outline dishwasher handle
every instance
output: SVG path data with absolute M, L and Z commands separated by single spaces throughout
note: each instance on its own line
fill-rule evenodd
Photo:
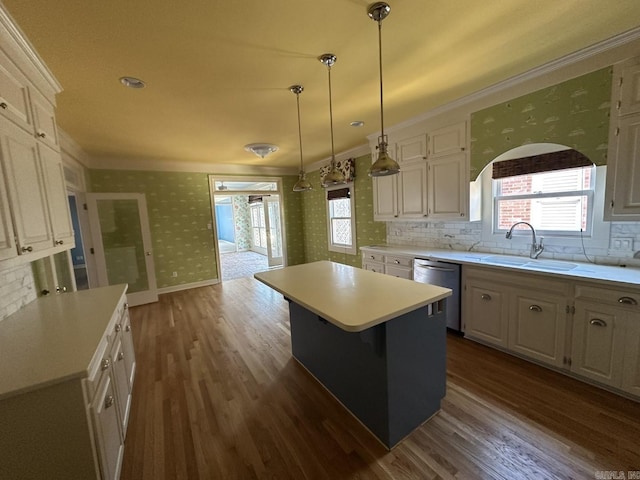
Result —
M 422 264 L 417 263 L 416 262 L 415 267 L 422 268 L 430 270 L 433 270 L 447 272 L 455 272 L 456 270 L 451 268 L 441 267 Z

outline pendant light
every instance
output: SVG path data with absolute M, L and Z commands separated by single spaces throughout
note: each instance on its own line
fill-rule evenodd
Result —
M 384 133 L 383 96 L 382 63 L 382 32 L 381 27 L 382 21 L 387 17 L 390 12 L 390 6 L 383 2 L 378 2 L 368 6 L 368 16 L 372 19 L 378 22 L 379 51 L 380 103 L 381 134 L 378 140 L 378 157 L 369 170 L 369 175 L 373 177 L 392 175 L 399 173 L 400 168 L 397 162 L 390 157 L 387 151 L 388 142 L 387 137 Z
M 329 100 L 330 127 L 331 139 L 331 168 L 328 174 L 324 178 L 321 185 L 324 187 L 341 184 L 345 184 L 346 180 L 344 176 L 337 168 L 335 157 L 333 129 L 332 106 L 331 75 L 331 67 L 336 63 L 337 57 L 333 54 L 327 53 L 318 57 L 319 61 L 328 67 Z
M 304 91 L 304 87 L 301 85 L 294 85 L 288 88 L 289 90 L 296 95 L 299 140 L 300 152 L 300 167 L 299 178 L 293 188 L 293 192 L 302 192 L 312 190 L 312 187 L 309 181 L 307 180 L 303 165 L 303 159 L 302 138 L 301 131 L 300 110 L 299 95 Z

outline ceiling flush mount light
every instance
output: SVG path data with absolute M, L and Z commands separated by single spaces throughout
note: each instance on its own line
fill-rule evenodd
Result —
M 245 150 L 253 153 L 259 157 L 263 158 L 279 149 L 276 145 L 264 143 L 255 143 L 251 144 L 244 145 Z
M 331 168 L 329 173 L 324 177 L 323 182 L 324 187 L 346 183 L 346 180 L 344 176 L 337 168 L 335 157 L 333 129 L 332 104 L 331 75 L 331 67 L 336 63 L 337 57 L 333 54 L 327 53 L 318 57 L 319 61 L 325 65 L 328 69 L 329 101 L 330 126 L 331 140 Z
M 387 17 L 390 12 L 390 6 L 383 2 L 378 2 L 368 6 L 368 16 L 378 23 L 379 53 L 380 103 L 381 134 L 378 140 L 378 158 L 371 167 L 368 174 L 373 177 L 391 175 L 399 173 L 400 168 L 397 162 L 390 157 L 387 151 L 388 142 L 384 130 L 383 97 L 382 58 L 382 32 L 381 27 L 382 21 Z
M 298 131 L 299 135 L 300 157 L 300 167 L 299 178 L 293 188 L 293 192 L 302 192 L 312 190 L 312 187 L 309 181 L 307 180 L 303 165 L 303 156 L 302 141 L 301 128 L 299 95 L 304 91 L 304 87 L 301 85 L 294 85 L 289 88 L 289 90 L 296 95 L 297 107 Z
M 139 79 L 134 77 L 124 76 L 119 79 L 120 83 L 127 87 L 137 89 L 145 88 L 146 85 L 145 82 Z
M 356 120 L 358 121 L 354 121 L 350 122 L 350 126 L 355 127 L 360 127 L 364 126 L 365 122 L 360 120 Z

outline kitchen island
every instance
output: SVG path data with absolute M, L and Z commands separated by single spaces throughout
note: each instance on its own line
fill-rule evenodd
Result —
M 452 294 L 449 289 L 383 275 L 328 261 L 321 261 L 255 274 L 255 278 L 279 292 L 289 301 L 292 350 L 294 358 L 304 367 L 367 428 L 387 447 L 391 448 L 439 410 L 446 386 L 446 332 L 444 312 L 444 299 Z

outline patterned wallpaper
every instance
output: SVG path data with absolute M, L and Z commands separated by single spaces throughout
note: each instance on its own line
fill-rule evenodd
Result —
M 169 287 L 177 285 L 214 279 L 218 277 L 212 230 L 207 227 L 212 221 L 210 194 L 207 174 L 200 173 L 131 171 L 99 170 L 90 170 L 92 192 L 129 192 L 144 193 L 146 197 L 151 233 L 158 288 Z M 171 277 L 174 270 L 178 273 L 178 277 Z
M 499 155 L 513 148 L 532 143 L 555 143 L 569 146 L 582 153 L 597 165 L 606 165 L 612 74 L 611 67 L 599 70 L 471 114 L 471 180 L 475 180 L 484 167 Z
M 305 241 L 305 233 L 303 230 L 303 217 L 307 212 L 303 210 L 303 203 L 305 196 L 314 192 L 293 192 L 293 187 L 298 180 L 298 176 L 283 176 L 283 196 L 286 234 L 286 238 L 288 265 L 293 265 L 305 263 L 305 250 L 306 246 Z M 319 179 L 314 184 L 319 186 Z
M 238 251 L 242 251 L 249 250 L 251 246 L 251 220 L 248 199 L 248 195 L 233 195 L 232 200 L 234 213 L 235 233 L 235 240 Z
M 311 262 L 321 260 L 330 260 L 354 266 L 361 266 L 361 259 L 360 252 L 354 255 L 332 252 L 328 252 L 328 239 L 325 189 L 320 186 L 320 171 L 307 173 L 307 179 L 314 185 L 314 190 L 303 193 L 304 213 L 303 223 L 304 227 L 305 262 Z M 373 191 L 371 178 L 367 175 L 367 171 L 371 164 L 371 155 L 366 155 L 356 159 L 356 171 L 354 185 L 356 225 L 356 247 L 386 242 L 386 223 L 373 221 Z

